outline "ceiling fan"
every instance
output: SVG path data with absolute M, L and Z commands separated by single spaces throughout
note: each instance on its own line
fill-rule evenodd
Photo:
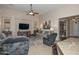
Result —
M 40 14 L 36 12 L 34 12 L 34 10 L 32 8 L 32 4 L 30 4 L 30 9 L 28 13 L 26 14 L 28 15 L 35 16 L 35 14 Z

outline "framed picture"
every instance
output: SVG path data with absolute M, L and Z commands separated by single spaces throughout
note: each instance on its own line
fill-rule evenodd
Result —
M 43 25 L 43 29 L 50 29 L 51 25 L 50 19 L 49 21 L 45 21 Z

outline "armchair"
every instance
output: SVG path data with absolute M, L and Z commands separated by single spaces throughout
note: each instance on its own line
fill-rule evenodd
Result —
M 46 36 L 48 37 L 44 37 L 43 40 L 43 44 L 45 44 L 49 46 L 53 45 L 55 41 L 57 34 L 58 33 L 53 33 L 49 35 Z

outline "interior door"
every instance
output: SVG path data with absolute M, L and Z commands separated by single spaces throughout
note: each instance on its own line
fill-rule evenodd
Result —
M 66 37 L 66 22 L 64 21 L 59 21 L 59 32 L 60 34 L 59 35 L 61 40 L 65 39 Z

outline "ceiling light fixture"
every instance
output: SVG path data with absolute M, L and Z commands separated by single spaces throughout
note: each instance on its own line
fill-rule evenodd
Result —
M 34 12 L 34 10 L 32 8 L 32 4 L 30 4 L 30 11 L 26 14 L 28 15 L 35 16 L 35 14 L 39 14 L 40 13 Z

